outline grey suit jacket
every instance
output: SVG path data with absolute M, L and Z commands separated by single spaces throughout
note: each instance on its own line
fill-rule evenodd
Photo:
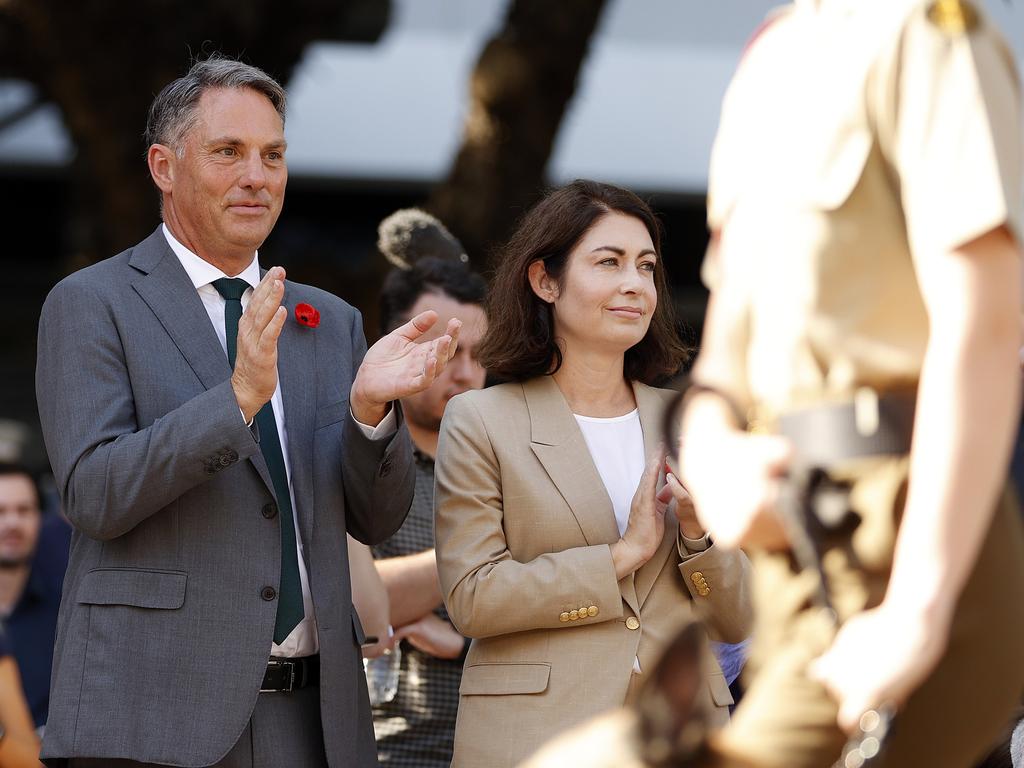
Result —
M 39 330 L 37 394 L 46 445 L 66 513 L 75 528 L 58 626 L 44 757 L 105 757 L 184 766 L 212 765 L 233 747 L 253 711 L 271 646 L 277 600 L 264 600 L 263 588 L 280 583 L 279 517 L 263 514 L 275 496 L 257 441 L 243 422 L 230 383 L 229 366 L 200 298 L 159 229 L 136 247 L 66 278 L 53 289 L 43 307 Z M 351 603 L 345 531 L 367 544 L 379 543 L 399 528 L 411 504 L 414 479 L 411 446 L 404 425 L 393 438 L 371 442 L 354 423 L 348 401 L 352 380 L 366 348 L 359 313 L 336 296 L 287 281 L 284 302 L 290 312 L 279 343 L 279 364 L 293 489 L 318 626 L 321 661 L 321 708 L 326 751 L 332 766 L 377 765 L 359 644 L 363 635 Z M 315 330 L 295 323 L 293 309 L 298 301 L 314 305 L 322 315 Z

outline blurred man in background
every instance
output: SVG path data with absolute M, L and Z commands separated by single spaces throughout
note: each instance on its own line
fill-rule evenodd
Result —
M 0 462 L 0 610 L 7 632 L 7 639 L 19 667 L 22 684 L 36 729 L 44 726 L 47 718 L 52 657 L 63 578 L 67 567 L 70 529 L 63 519 L 53 514 L 43 516 L 40 502 L 41 496 L 33 474 L 24 465 Z
M 462 321 L 459 349 L 445 371 L 424 391 L 401 400 L 414 449 L 416 469 L 415 495 L 410 513 L 401 529 L 384 543 L 373 548 L 377 566 L 387 588 L 396 643 L 403 642 L 397 690 L 392 700 L 374 706 L 374 722 L 380 759 L 385 765 L 425 768 L 447 768 L 451 759 L 463 661 L 468 642 L 450 624 L 440 594 L 434 549 L 433 522 L 434 461 L 440 424 L 448 400 L 456 394 L 484 386 L 485 371 L 475 359 L 475 350 L 487 327 L 483 306 L 486 282 L 469 268 L 461 244 L 434 218 L 414 209 L 395 213 L 381 224 L 378 247 L 396 267 L 386 278 L 380 297 L 381 334 L 385 334 L 427 309 L 439 313 L 439 327 L 454 318 Z M 433 338 L 433 331 L 422 338 Z

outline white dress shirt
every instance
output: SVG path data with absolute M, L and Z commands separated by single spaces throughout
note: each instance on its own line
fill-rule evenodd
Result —
M 277 426 L 289 488 L 297 548 L 298 563 L 304 611 L 304 617 L 280 645 L 271 643 L 271 655 L 282 657 L 301 657 L 317 654 L 319 649 L 315 612 L 309 585 L 298 520 L 298 513 L 291 481 L 291 470 L 288 453 L 287 428 L 279 377 L 271 402 Z M 225 300 L 211 283 L 216 280 L 228 276 L 210 263 L 202 259 L 179 242 L 166 226 L 161 228 L 169 245 L 181 263 L 201 298 L 222 348 L 227 352 L 225 322 Z M 254 289 L 261 280 L 257 251 L 250 264 L 236 277 L 245 280 L 250 286 L 240 298 L 244 313 Z M 397 424 L 394 407 L 376 428 L 356 422 L 368 438 L 375 439 L 396 431 Z

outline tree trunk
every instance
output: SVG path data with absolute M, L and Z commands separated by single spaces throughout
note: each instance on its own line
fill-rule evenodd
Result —
M 512 0 L 502 29 L 485 45 L 470 79 L 470 106 L 465 120 L 462 144 L 447 179 L 434 190 L 427 205 L 462 241 L 474 262 L 485 267 L 492 267 L 492 247 L 508 236 L 516 220 L 537 197 L 545 180 L 545 171 L 565 110 L 575 90 L 578 75 L 605 4 L 604 0 Z

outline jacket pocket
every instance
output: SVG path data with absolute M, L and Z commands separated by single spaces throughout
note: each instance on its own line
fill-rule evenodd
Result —
M 468 666 L 464 669 L 460 687 L 460 695 L 488 695 L 535 694 L 544 692 L 548 686 L 551 665 L 546 663 L 487 663 Z
M 719 707 L 727 707 L 734 704 L 734 699 L 724 675 L 720 674 L 714 674 L 708 677 L 708 683 L 712 699 L 715 705 Z
M 315 416 L 314 429 L 319 429 L 336 423 L 342 420 L 348 412 L 348 400 L 346 399 L 334 403 L 317 408 Z
M 77 602 L 81 604 L 98 605 L 122 605 L 154 609 L 178 609 L 183 606 L 186 592 L 187 573 L 179 571 L 151 570 L 128 568 L 97 568 L 86 573 L 77 590 Z

